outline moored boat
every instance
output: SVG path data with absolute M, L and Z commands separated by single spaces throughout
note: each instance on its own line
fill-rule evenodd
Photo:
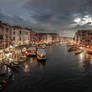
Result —
M 76 55 L 80 54 L 84 51 L 80 49 L 80 50 L 75 51 L 75 55 Z
M 92 50 L 87 50 L 87 53 L 92 55 Z
M 36 56 L 36 46 L 30 46 L 26 51 L 26 55 L 29 56 L 29 55 L 34 56 Z
M 72 47 L 68 49 L 68 53 L 69 52 L 80 50 L 78 47 Z
M 45 49 L 39 48 L 37 51 L 37 60 L 46 60 L 46 53 Z

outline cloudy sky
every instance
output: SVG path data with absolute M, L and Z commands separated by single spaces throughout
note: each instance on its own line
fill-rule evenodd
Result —
M 10 24 L 14 25 L 18 25 L 32 28 L 34 31 L 41 32 L 57 32 L 63 35 L 70 36 L 72 36 L 76 30 L 81 29 L 92 29 L 92 0 L 0 0 L 0 20 L 1 20 Z

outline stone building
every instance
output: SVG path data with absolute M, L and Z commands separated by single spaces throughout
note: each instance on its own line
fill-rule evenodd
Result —
M 28 44 L 30 43 L 30 38 L 31 40 L 30 35 L 32 31 L 32 29 L 24 28 L 17 26 L 10 26 L 9 24 L 5 23 L 4 23 L 0 21 L 0 48 L 3 49 L 4 49 L 10 46 L 11 45 L 16 46 Z
M 46 43 L 50 43 L 58 41 L 59 39 L 58 40 L 59 37 L 57 33 L 37 33 L 38 40 L 43 42 Z
M 87 46 L 88 45 L 92 45 L 92 30 L 80 30 L 76 32 L 74 37 L 74 41 L 78 44 Z
M 17 45 L 23 45 L 31 43 L 30 42 L 30 35 L 31 31 L 29 29 L 16 26 L 12 26 L 12 45 L 16 46 Z
M 11 35 L 11 26 L 7 24 L 3 23 L 0 21 L 0 48 L 2 49 L 6 48 L 10 46 L 12 40 Z

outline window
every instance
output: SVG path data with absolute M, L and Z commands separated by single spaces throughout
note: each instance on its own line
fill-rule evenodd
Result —
M 8 32 L 9 28 L 6 28 L 6 32 Z
M 15 31 L 15 28 L 14 29 Z
M 15 40 L 15 37 L 13 37 L 13 40 Z
M 21 36 L 20 39 L 21 41 Z
M 15 34 L 15 31 L 12 33 Z
M 0 35 L 0 40 L 4 39 L 3 38 L 3 35 Z
M 20 33 L 21 35 L 21 30 Z
M 2 27 L 1 23 L 0 26 L 1 27 Z
M 6 35 L 6 39 L 8 39 L 8 35 Z

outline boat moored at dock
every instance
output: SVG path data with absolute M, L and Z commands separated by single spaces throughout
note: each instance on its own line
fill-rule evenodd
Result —
M 30 46 L 26 51 L 26 55 L 29 56 L 29 55 L 33 56 L 37 56 L 36 55 L 37 50 L 36 52 L 36 46 Z
M 37 59 L 40 60 L 46 60 L 46 53 L 45 49 L 40 48 L 38 49 L 37 50 Z

